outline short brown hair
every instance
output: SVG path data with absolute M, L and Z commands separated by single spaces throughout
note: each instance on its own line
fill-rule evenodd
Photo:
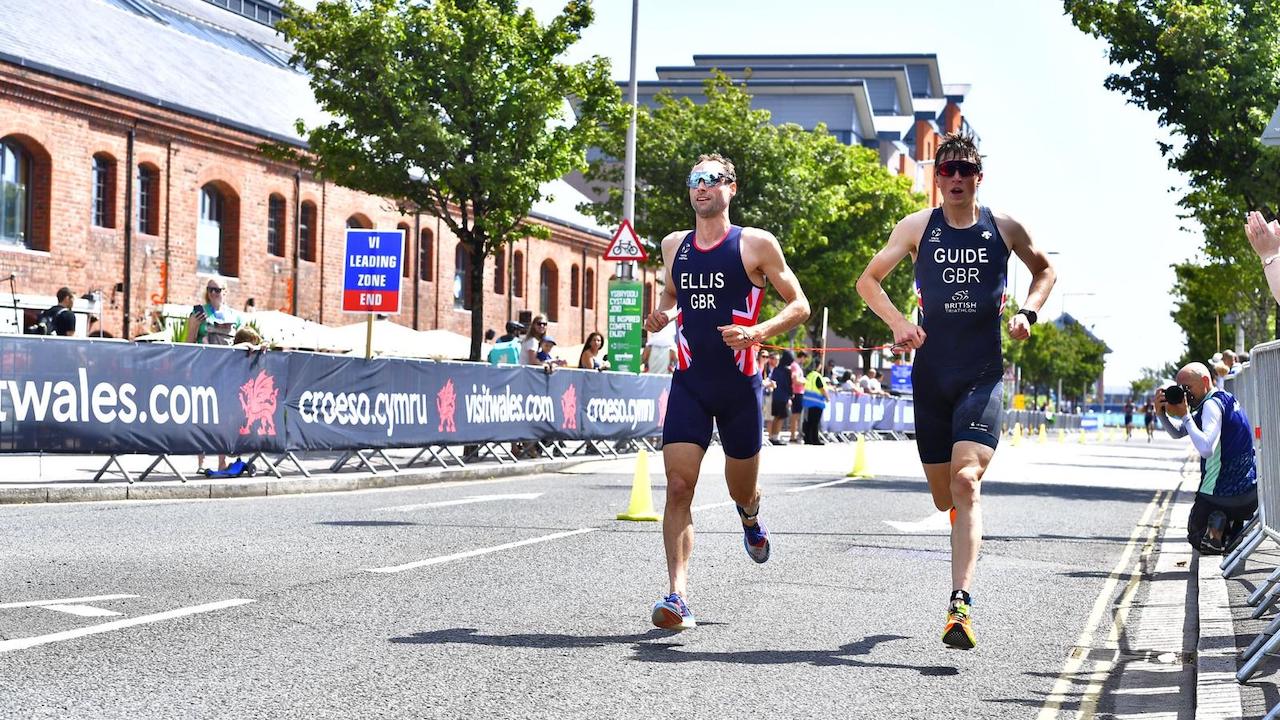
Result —
M 700 154 L 695 165 L 710 161 L 720 163 L 725 169 L 730 178 L 736 181 L 736 170 L 733 162 L 718 153 Z
M 977 147 L 977 138 L 972 134 L 961 130 L 944 135 L 941 142 L 937 147 L 934 156 L 936 161 L 944 156 L 961 159 L 966 158 L 972 158 L 981 166 L 981 156 Z
M 236 333 L 233 340 L 233 344 L 237 344 L 248 343 L 254 345 L 261 344 L 262 340 L 258 332 L 253 327 L 245 326 L 239 329 Z

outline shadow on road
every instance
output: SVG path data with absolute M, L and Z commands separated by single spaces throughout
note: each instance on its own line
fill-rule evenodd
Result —
M 497 647 L 517 647 L 543 649 L 582 649 L 624 644 L 633 645 L 633 660 L 664 663 L 715 662 L 743 665 L 770 665 L 803 664 L 818 666 L 844 666 L 907 670 L 926 676 L 952 676 L 960 673 L 955 666 L 926 666 L 873 662 L 854 658 L 868 655 L 882 642 L 911 639 L 900 635 L 874 635 L 832 650 L 760 650 L 724 652 L 686 651 L 680 643 L 670 642 L 656 643 L 644 642 L 652 640 L 672 640 L 677 634 L 658 629 L 651 629 L 644 633 L 617 635 L 518 634 L 506 635 L 485 635 L 473 628 L 456 628 L 416 633 L 406 637 L 391 638 L 390 642 L 398 644 L 467 644 Z M 722 623 L 700 622 L 699 626 L 714 626 Z
M 1047 483 L 1017 483 L 994 480 L 983 484 L 983 497 L 1047 497 L 1077 500 L 1122 502 L 1146 504 L 1151 501 L 1154 491 L 1148 489 L 1094 486 L 1067 485 Z M 886 476 L 859 480 L 831 486 L 827 489 L 832 492 L 860 491 L 870 489 L 926 495 L 929 491 L 922 477 Z M 810 480 L 779 484 L 783 487 L 797 487 L 809 484 Z

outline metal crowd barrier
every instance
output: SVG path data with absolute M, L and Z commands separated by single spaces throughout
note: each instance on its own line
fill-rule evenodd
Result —
M 1061 429 L 1076 430 L 1080 428 L 1082 416 L 1077 414 L 1057 413 L 1035 410 L 1006 410 L 1004 416 L 1004 424 L 1010 428 L 1019 423 L 1024 428 L 1037 428 L 1043 423 L 1048 430 Z
M 1221 567 L 1225 576 L 1229 576 L 1241 567 L 1250 555 L 1268 539 L 1280 543 L 1280 449 L 1280 340 L 1253 347 L 1250 362 L 1243 365 L 1240 371 L 1226 381 L 1227 391 L 1235 395 L 1254 426 L 1255 448 L 1257 452 L 1259 509 L 1236 549 L 1222 560 Z M 1264 659 L 1280 647 L 1280 617 L 1276 617 L 1240 655 L 1244 663 L 1236 674 L 1237 682 L 1246 682 L 1256 673 Z M 1253 618 L 1261 618 L 1280 598 L 1280 568 L 1277 568 L 1247 601 L 1256 608 Z M 1280 718 L 1280 704 L 1268 712 L 1267 718 Z

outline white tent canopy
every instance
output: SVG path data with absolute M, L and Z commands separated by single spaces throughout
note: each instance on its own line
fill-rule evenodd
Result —
M 375 355 L 402 357 L 449 359 L 467 358 L 471 342 L 468 337 L 442 329 L 420 332 L 388 320 L 378 320 L 374 322 L 373 341 L 373 351 Z M 364 321 L 334 329 L 335 334 L 345 351 L 355 355 L 365 353 L 367 325 Z

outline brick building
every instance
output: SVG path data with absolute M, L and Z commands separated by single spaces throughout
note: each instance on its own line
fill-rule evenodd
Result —
M 287 65 L 288 52 L 270 24 L 280 17 L 277 3 L 261 0 L 0 0 L 0 217 L 0 278 L 13 274 L 14 300 L 27 316 L 18 321 L 0 306 L 0 330 L 30 322 L 63 284 L 85 298 L 75 306 L 80 315 L 99 314 L 108 333 L 132 336 L 154 330 L 154 316 L 185 314 L 211 277 L 220 277 L 229 289 L 228 303 L 239 309 L 252 297 L 256 309 L 280 309 L 333 326 L 361 320 L 340 311 L 344 228 L 404 229 L 408 238 L 402 312 L 394 321 L 419 329 L 442 328 L 470 335 L 466 269 L 470 257 L 442 221 L 429 214 L 401 214 L 391 202 L 316 179 L 265 157 L 258 148 L 266 140 L 301 144 L 293 124 L 299 116 L 312 123 L 320 118 L 305 77 Z M 543 188 L 555 196 L 534 206 L 532 219 L 551 228 L 550 241 L 523 240 L 486 262 L 485 326 L 497 329 L 523 312 L 546 313 L 552 322 L 550 332 L 563 344 L 574 344 L 605 325 L 604 301 L 614 264 L 601 259 L 610 234 L 573 208 L 582 195 L 558 180 Z

